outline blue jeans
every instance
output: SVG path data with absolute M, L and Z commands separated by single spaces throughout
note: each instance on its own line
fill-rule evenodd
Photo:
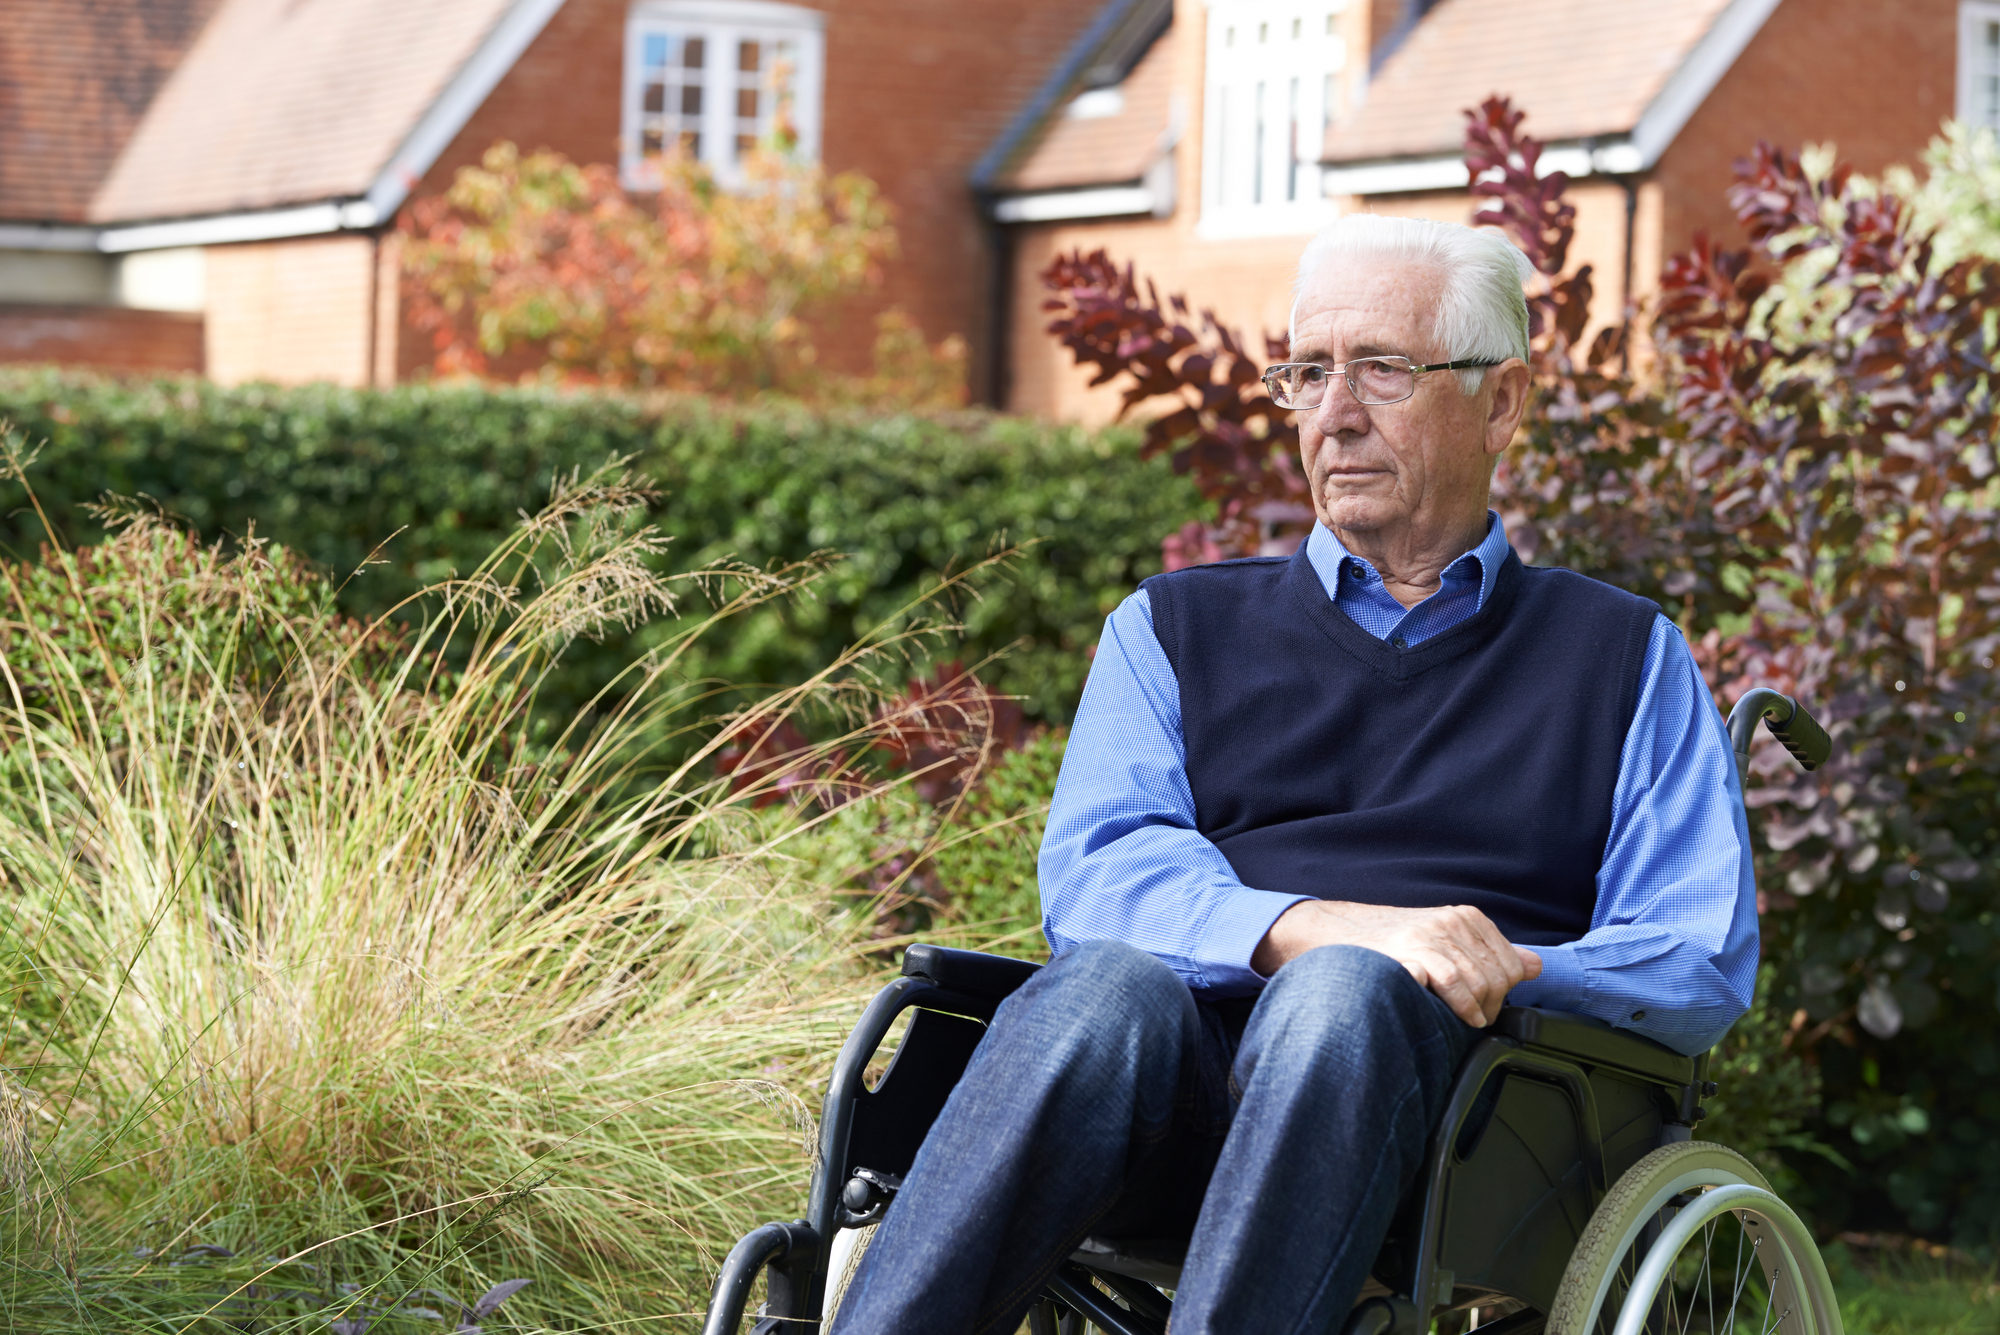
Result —
M 1066 952 L 1004 1003 L 917 1157 L 834 1320 L 833 1335 L 1011 1335 L 1050 1275 L 1087 1235 L 1141 1240 L 1193 1236 L 1174 1303 L 1174 1335 L 1269 1334 L 1337 1331 L 1359 1292 L 1400 1200 L 1418 1175 L 1427 1141 L 1475 1033 L 1388 956 L 1356 947 L 1320 947 L 1284 966 L 1253 1001 L 1199 1002 L 1166 964 L 1124 943 L 1095 941 Z

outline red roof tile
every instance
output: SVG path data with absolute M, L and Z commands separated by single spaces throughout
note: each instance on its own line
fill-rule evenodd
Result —
M 110 222 L 188 216 L 363 195 L 416 123 L 508 9 L 512 0 L 226 0 L 156 98 L 89 210 L 94 220 Z
M 1139 179 L 1162 151 L 1171 116 L 1173 43 L 1157 39 L 1118 87 L 1124 105 L 1116 114 L 1079 119 L 1060 112 L 1050 118 L 1040 140 L 996 184 L 1004 190 L 1024 191 L 1127 182 Z
M 1486 0 L 1441 0 L 1382 67 L 1359 114 L 1329 131 L 1326 160 L 1347 162 L 1451 152 L 1461 146 L 1463 111 L 1496 93 L 1506 94 L 1529 115 L 1526 129 L 1550 142 L 1627 133 L 1727 5 L 1728 0 Z
M 83 222 L 91 199 L 163 84 L 201 30 L 218 0 L 6 0 L 4 37 L 0 37 L 0 217 L 12 222 Z

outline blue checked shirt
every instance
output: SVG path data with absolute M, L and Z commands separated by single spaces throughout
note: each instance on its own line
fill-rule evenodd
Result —
M 1637 709 L 1624 743 L 1590 931 L 1577 941 L 1540 949 L 1543 974 L 1513 990 L 1508 1001 L 1583 1013 L 1695 1054 L 1716 1042 L 1750 1003 L 1758 957 L 1758 936 L 1748 831 L 1726 730 L 1676 625 L 1661 616 L 1647 645 Z M 1045 933 L 1055 953 L 1086 940 L 1118 938 L 1167 962 L 1196 992 L 1217 996 L 1253 993 L 1266 981 L 1251 968 L 1251 955 L 1279 914 L 1307 897 L 1258 889 L 1242 884 L 1221 852 L 1199 833 L 1185 762 L 1177 679 L 1153 632 L 1149 596 L 1141 589 L 1108 617 L 1067 747 L 1038 861 Z M 1508 549 L 1504 528 L 1491 514 L 1485 540 L 1445 568 L 1439 591 L 1407 610 L 1387 592 L 1378 573 L 1321 525 L 1308 538 L 1307 556 L 1331 599 L 1366 632 L 1412 646 L 1470 617 L 1484 604 Z

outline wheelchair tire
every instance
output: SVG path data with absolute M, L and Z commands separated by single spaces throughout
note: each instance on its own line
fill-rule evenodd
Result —
M 1655 1150 L 1622 1176 L 1596 1209 L 1570 1261 L 1550 1312 L 1546 1335 L 1653 1335 L 1668 1330 L 1706 1335 L 1843 1335 L 1832 1283 L 1809 1232 L 1747 1159 L 1721 1145 L 1689 1140 Z
M 876 1224 L 860 1228 L 839 1230 L 830 1249 L 828 1261 L 829 1265 L 822 1307 L 821 1329 L 826 1329 L 832 1321 L 876 1233 Z

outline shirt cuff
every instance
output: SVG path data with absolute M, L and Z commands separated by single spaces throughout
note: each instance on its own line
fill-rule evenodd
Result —
M 1201 990 L 1218 995 L 1235 995 L 1256 992 L 1268 981 L 1251 967 L 1252 956 L 1276 919 L 1293 905 L 1312 897 L 1235 886 L 1209 913 L 1196 948 L 1196 963 L 1202 976 Z
M 1545 947 L 1528 947 L 1542 958 L 1543 970 L 1539 977 L 1519 984 L 1508 994 L 1507 1005 L 1534 1006 L 1583 1014 L 1587 988 L 1585 967 L 1575 951 L 1576 942 Z

